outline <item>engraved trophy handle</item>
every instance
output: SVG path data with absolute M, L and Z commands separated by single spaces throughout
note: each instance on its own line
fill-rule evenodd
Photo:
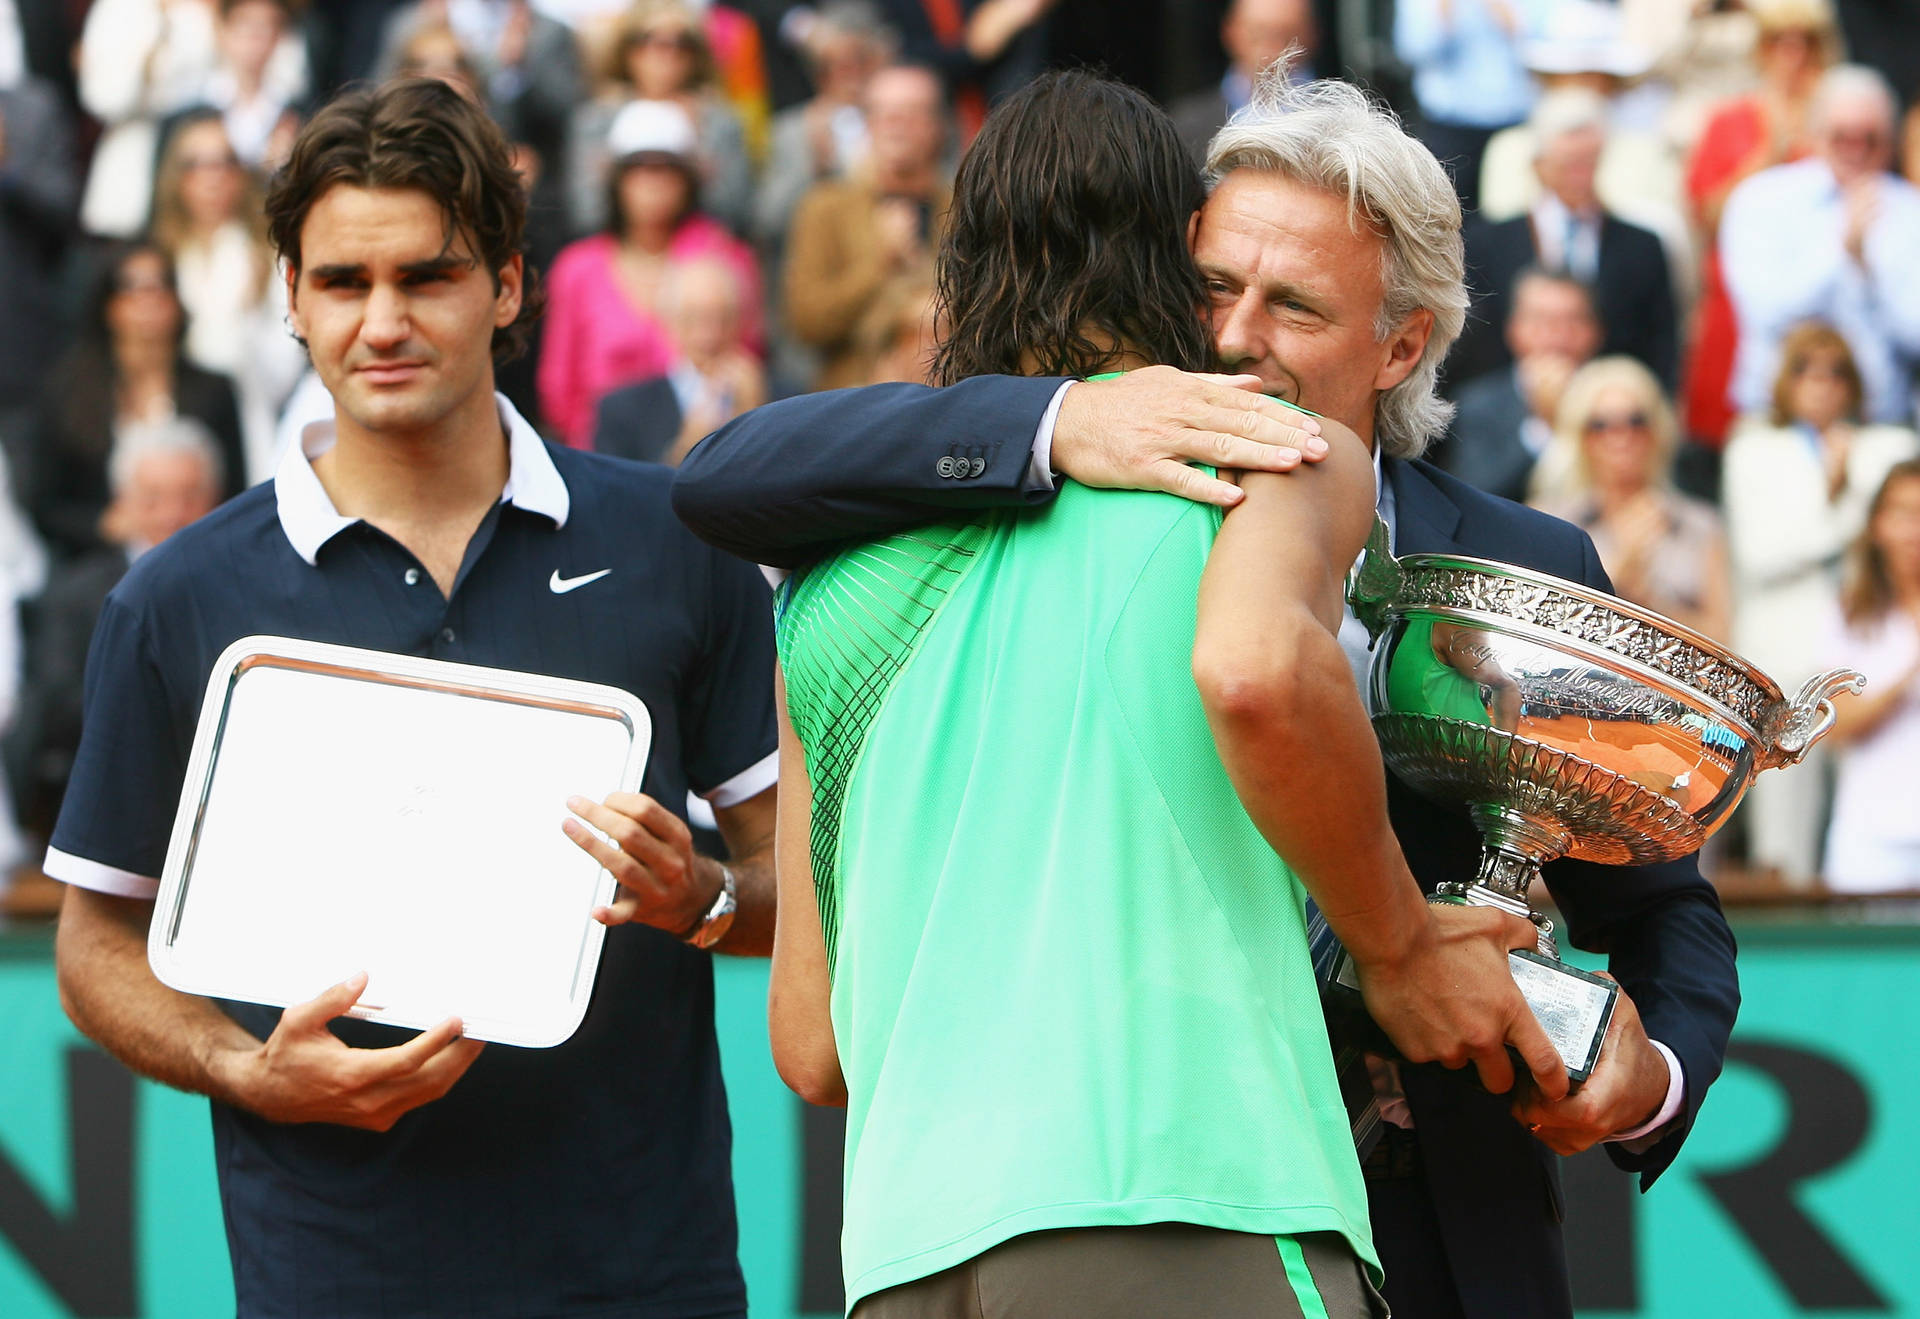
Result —
M 1852 669 L 1837 668 L 1812 677 L 1794 698 L 1785 704 L 1760 761 L 1761 770 L 1798 764 L 1812 747 L 1831 730 L 1837 717 L 1832 699 L 1844 693 L 1858 694 L 1867 686 L 1865 677 Z
M 1386 626 L 1389 610 L 1397 600 L 1405 577 L 1398 562 L 1390 551 L 1389 531 L 1383 519 L 1376 515 L 1374 526 L 1367 539 L 1361 557 L 1349 574 L 1348 599 L 1355 616 L 1367 629 L 1370 647 L 1377 640 Z

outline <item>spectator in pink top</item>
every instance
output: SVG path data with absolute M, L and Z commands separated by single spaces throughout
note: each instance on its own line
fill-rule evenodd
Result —
M 610 131 L 609 231 L 573 243 L 558 253 L 548 278 L 549 304 L 537 380 L 545 421 L 572 447 L 591 447 L 596 404 L 607 391 L 638 380 L 666 374 L 676 356 L 657 312 L 658 292 L 667 269 L 701 258 L 717 259 L 735 270 L 744 293 L 746 342 L 757 355 L 762 351 L 762 302 L 757 267 L 751 250 L 698 208 L 698 188 L 693 156 L 696 129 L 682 107 L 668 102 L 635 101 L 617 114 Z

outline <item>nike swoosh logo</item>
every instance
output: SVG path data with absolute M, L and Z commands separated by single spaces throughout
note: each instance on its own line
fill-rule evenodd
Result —
M 557 569 L 553 573 L 549 582 L 550 590 L 555 594 L 564 594 L 606 576 L 612 571 L 608 568 L 574 578 L 562 578 Z

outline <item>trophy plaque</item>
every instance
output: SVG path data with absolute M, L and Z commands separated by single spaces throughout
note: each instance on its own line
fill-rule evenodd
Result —
M 1693 853 L 1726 820 L 1757 773 L 1797 763 L 1833 725 L 1833 697 L 1865 686 L 1862 676 L 1844 668 L 1820 674 L 1791 699 L 1755 667 L 1698 633 L 1625 600 L 1548 575 L 1488 560 L 1438 554 L 1391 556 L 1384 523 L 1378 523 L 1350 583 L 1349 600 L 1373 641 L 1368 696 L 1385 763 L 1405 783 L 1432 798 L 1466 807 L 1486 844 L 1473 882 L 1442 885 L 1431 899 L 1487 905 L 1530 918 L 1539 930 L 1537 951 L 1510 954 L 1514 976 L 1577 1083 L 1591 1073 L 1611 1018 L 1617 986 L 1559 961 L 1551 921 L 1530 908 L 1526 894 L 1544 863 L 1565 855 L 1615 865 L 1656 863 Z M 1344 956 L 1329 978 L 1357 989 Z
M 148 958 L 159 980 L 186 993 L 286 1007 L 362 971 L 370 980 L 351 1016 L 417 1029 L 457 1014 L 470 1038 L 529 1046 L 558 1045 L 574 1032 L 586 1012 L 605 932 L 591 911 L 614 898 L 613 879 L 562 832 L 566 798 L 638 790 L 651 739 L 649 714 L 636 698 L 612 687 L 278 637 L 238 640 L 220 656 L 209 681 L 149 933 Z

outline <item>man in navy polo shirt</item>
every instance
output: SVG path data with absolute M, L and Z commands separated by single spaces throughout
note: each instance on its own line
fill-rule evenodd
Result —
M 88 663 L 85 734 L 45 869 L 68 884 L 57 949 L 63 1000 L 79 1027 L 139 1072 L 209 1096 L 239 1311 L 242 1316 L 721 1316 L 745 1312 L 729 1168 L 729 1127 L 713 1031 L 710 947 L 763 954 L 771 941 L 774 754 L 770 604 L 756 570 L 700 546 L 670 514 L 665 471 L 546 446 L 493 388 L 493 357 L 518 345 L 538 303 L 520 255 L 525 206 L 501 135 L 477 108 L 440 84 L 416 79 L 339 99 L 308 124 L 268 201 L 270 229 L 288 266 L 290 317 L 335 401 L 335 421 L 308 427 L 275 476 L 145 556 L 108 600 Z M 145 937 L 207 674 L 224 646 L 248 633 L 275 633 L 616 684 L 647 703 L 655 732 L 643 793 L 569 802 L 568 833 L 621 881 L 592 1007 L 575 1038 L 554 1050 L 482 1049 L 451 1020 L 396 1046 L 391 1031 L 340 1018 L 365 984 L 358 977 L 284 1012 L 181 995 L 153 979 Z M 730 869 L 696 855 L 677 809 L 690 787 L 710 800 L 734 859 Z M 351 822 L 310 818 L 290 799 L 280 828 L 286 844 Z

